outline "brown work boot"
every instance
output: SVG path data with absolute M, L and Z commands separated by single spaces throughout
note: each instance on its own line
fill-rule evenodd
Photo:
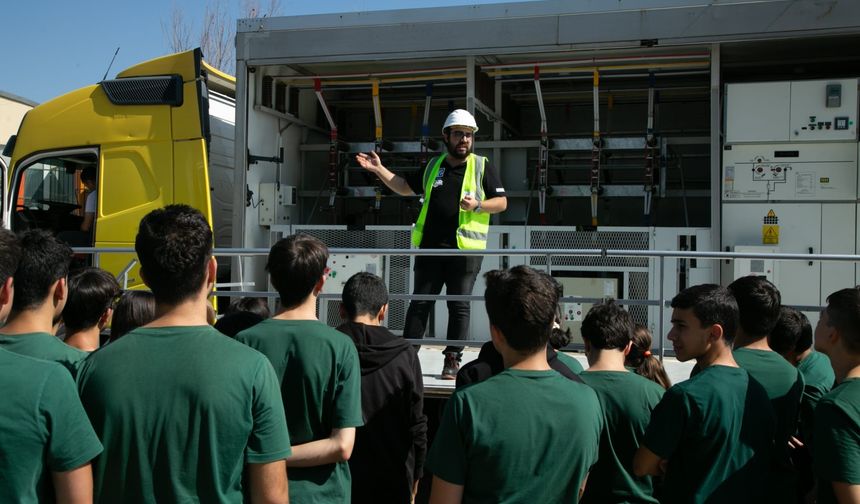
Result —
M 446 380 L 455 380 L 460 367 L 459 357 L 458 353 L 445 353 L 445 359 L 441 375 L 441 379 Z

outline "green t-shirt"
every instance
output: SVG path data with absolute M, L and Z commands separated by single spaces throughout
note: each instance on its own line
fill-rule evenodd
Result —
M 598 463 L 591 470 L 582 502 L 600 504 L 636 502 L 645 503 L 658 503 L 653 494 L 652 477 L 637 478 L 633 473 L 632 462 L 650 420 L 652 412 L 666 391 L 660 385 L 637 374 L 625 371 L 584 371 L 579 377 L 597 393 L 605 418 L 605 427 L 601 439 Z
M 577 374 L 581 374 L 584 369 L 579 361 L 573 357 L 561 351 L 557 351 L 557 358 L 569 368 L 573 373 Z
M 719 365 L 707 367 L 688 380 L 676 384 L 667 391 L 653 412 L 642 444 L 668 463 L 661 503 L 745 502 L 770 502 L 768 486 L 761 484 L 768 479 L 774 429 L 773 414 L 765 391 L 744 369 Z
M 818 492 L 818 504 L 828 504 L 837 502 L 833 493 L 831 481 L 860 485 L 860 378 L 851 378 L 845 380 L 821 399 L 815 411 L 813 457 L 815 472 L 819 479 Z
M 804 382 L 804 388 L 801 402 L 800 417 L 801 431 L 805 443 L 811 446 L 814 429 L 814 412 L 819 400 L 831 390 L 835 381 L 835 375 L 829 357 L 822 353 L 813 351 L 797 365 L 797 369 L 802 375 Z
M 243 502 L 242 474 L 245 464 L 271 462 L 287 458 L 291 452 L 283 408 L 274 371 L 263 355 L 223 335 L 210 326 L 186 326 L 182 327 L 139 328 L 92 353 L 82 365 L 78 380 L 81 399 L 95 429 L 105 445 L 105 453 L 94 462 L 94 500 L 104 502 Z
M 463 503 L 541 503 L 576 502 L 582 480 L 597 460 L 603 416 L 596 393 L 589 387 L 572 381 L 553 371 L 531 371 L 508 369 L 495 376 L 457 391 L 448 400 L 439 429 L 429 452 L 426 466 L 438 477 L 450 483 L 464 486 Z
M 36 503 L 55 501 L 51 472 L 65 472 L 84 465 L 102 452 L 102 446 L 93 430 L 77 395 L 74 382 L 65 369 L 58 364 L 20 355 L 0 349 L 0 383 L 2 387 L 0 394 L 0 502 Z
M 68 369 L 74 379 L 82 362 L 90 354 L 65 344 L 59 338 L 47 333 L 37 332 L 35 333 L 25 333 L 13 335 L 0 335 L 0 348 L 19 354 L 35 358 L 59 363 Z
M 238 334 L 236 339 L 262 352 L 272 362 L 281 385 L 281 391 L 287 415 L 287 424 L 293 444 L 298 445 L 330 437 L 332 429 L 363 426 L 361 403 L 361 376 L 356 348 L 348 336 L 315 320 L 301 320 L 293 321 L 268 319 Z M 317 502 L 324 503 L 349 502 L 351 498 L 351 480 L 348 462 L 305 468 L 288 468 L 290 501 L 298 502 Z
M 739 366 L 747 370 L 750 375 L 763 386 L 768 395 L 775 415 L 776 425 L 774 461 L 772 475 L 772 493 L 779 502 L 786 502 L 794 498 L 795 493 L 794 489 L 796 474 L 790 459 L 789 438 L 797 433 L 800 410 L 800 404 L 804 386 L 803 378 L 797 369 L 776 352 L 743 348 L 733 350 L 734 358 Z

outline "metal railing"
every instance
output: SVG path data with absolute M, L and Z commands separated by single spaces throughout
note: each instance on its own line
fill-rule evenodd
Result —
M 620 298 L 615 301 L 623 305 L 658 306 L 660 314 L 658 323 L 660 359 L 665 355 L 665 343 L 664 310 L 670 305 L 665 296 L 665 269 L 667 260 L 688 259 L 732 260 L 739 259 L 765 259 L 780 261 L 860 262 L 860 255 L 842 254 L 753 253 L 747 252 L 630 250 L 620 249 L 493 249 L 481 250 L 366 248 L 331 248 L 328 253 L 335 254 L 398 256 L 501 256 L 506 257 L 529 256 L 542 256 L 546 258 L 545 268 L 548 273 L 552 272 L 553 257 L 585 256 L 592 257 L 643 257 L 655 259 L 657 263 L 658 299 L 637 300 Z M 483 301 L 483 295 L 446 295 L 389 294 L 389 299 L 402 300 L 432 300 Z M 269 248 L 219 248 L 212 252 L 217 257 L 245 257 L 268 256 Z M 94 264 L 98 265 L 100 254 L 123 253 L 134 253 L 134 248 L 99 248 L 74 248 L 75 253 L 94 254 Z M 244 297 L 248 296 L 278 298 L 277 292 L 263 291 L 225 290 L 216 294 L 222 297 Z M 423 339 L 407 339 L 418 344 L 449 344 L 471 346 L 485 341 L 427 338 Z M 561 302 L 594 303 L 607 299 L 573 296 L 561 297 Z M 118 277 L 123 285 L 127 287 L 127 275 L 137 261 L 133 259 L 122 271 Z M 817 305 L 789 305 L 801 311 L 818 311 L 824 307 Z M 320 299 L 340 299 L 340 294 L 321 294 Z M 229 285 L 244 285 L 243 273 L 240 269 L 238 282 Z

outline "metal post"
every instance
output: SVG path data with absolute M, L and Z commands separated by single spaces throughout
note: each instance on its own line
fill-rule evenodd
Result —
M 721 119 L 722 110 L 721 103 L 720 72 L 721 48 L 720 44 L 712 44 L 711 48 L 710 103 L 710 163 L 711 174 L 710 178 L 711 186 L 710 194 L 711 228 L 711 242 L 715 250 L 722 250 L 721 235 L 721 194 L 722 190 L 721 163 L 722 146 L 721 141 L 722 126 Z M 720 262 L 718 260 L 716 264 L 719 269 Z
M 663 362 L 665 349 L 664 337 L 665 339 L 664 330 L 664 316 L 665 302 L 664 285 L 665 281 L 664 276 L 664 263 L 665 257 L 661 256 L 660 255 L 659 260 L 658 276 L 659 274 L 659 304 L 660 302 L 659 311 L 659 322 L 658 326 L 659 336 L 659 354 L 661 363 Z
M 476 102 L 476 86 L 475 63 L 475 57 L 470 55 L 466 59 L 466 110 L 474 116 L 476 107 L 475 100 Z

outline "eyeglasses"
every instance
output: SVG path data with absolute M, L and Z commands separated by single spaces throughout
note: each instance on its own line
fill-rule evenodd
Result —
M 455 140 L 460 140 L 464 138 L 468 139 L 472 139 L 474 134 L 472 131 L 452 130 L 449 135 Z

